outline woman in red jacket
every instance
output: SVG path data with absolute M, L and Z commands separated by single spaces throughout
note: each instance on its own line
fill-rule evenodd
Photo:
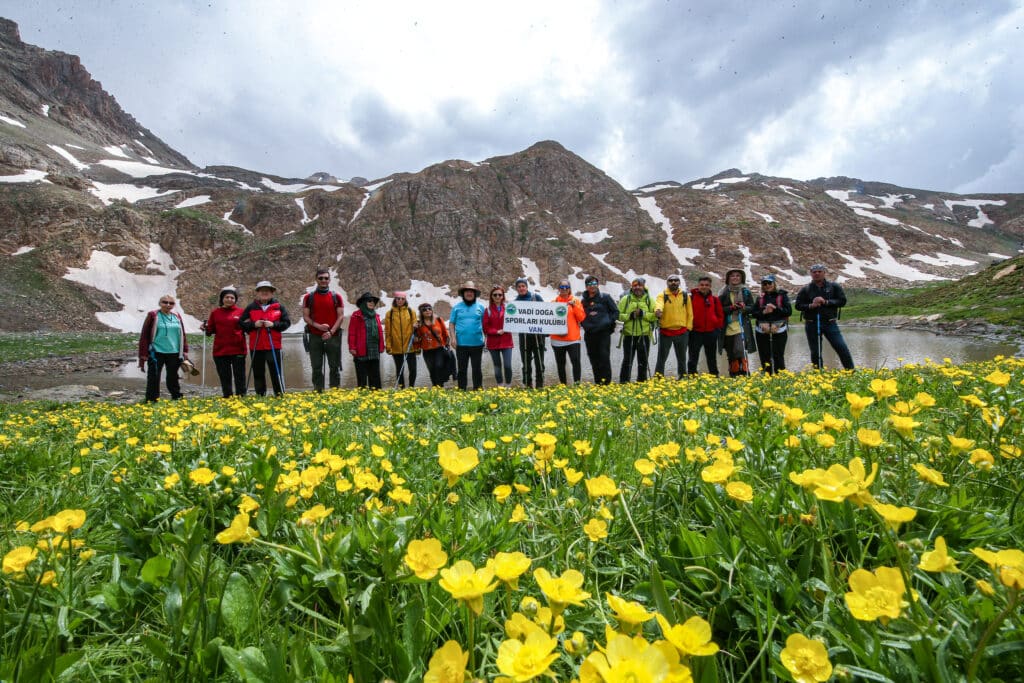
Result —
M 490 292 L 489 304 L 484 313 L 482 321 L 482 325 L 485 336 L 485 344 L 490 353 L 492 359 L 497 386 L 511 387 L 512 375 L 512 360 L 513 338 L 512 334 L 504 331 L 505 299 L 505 289 L 499 285 L 495 285 Z
M 272 371 L 271 378 L 275 396 L 283 394 L 283 373 L 281 349 L 281 333 L 292 325 L 286 310 L 274 296 L 276 289 L 269 281 L 262 281 L 257 284 L 256 291 L 257 298 L 244 310 L 239 321 L 239 326 L 249 334 L 249 345 L 252 355 L 251 366 L 255 392 L 262 397 L 266 394 L 266 381 L 265 368 L 269 364 Z
M 245 371 L 246 343 L 244 334 L 239 324 L 243 311 L 236 304 L 238 296 L 237 290 L 230 286 L 222 289 L 219 295 L 219 307 L 212 310 L 201 328 L 207 336 L 214 336 L 212 355 L 221 384 L 223 397 L 227 398 L 233 395 L 244 396 L 246 392 L 245 379 Z
M 385 349 L 384 332 L 380 319 L 374 309 L 379 303 L 379 298 L 367 292 L 361 295 L 356 303 L 357 310 L 352 315 L 348 330 L 348 346 L 354 361 L 358 388 L 382 389 L 380 371 L 380 358 Z

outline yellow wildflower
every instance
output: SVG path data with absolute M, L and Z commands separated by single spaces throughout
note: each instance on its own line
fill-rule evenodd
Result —
M 506 584 L 510 590 L 518 590 L 518 578 L 529 569 L 532 560 L 522 552 L 517 551 L 512 553 L 500 552 L 487 561 L 487 566 L 492 569 L 496 578 Z
M 429 662 L 428 669 L 423 678 L 423 683 L 464 683 L 467 677 L 466 667 L 468 662 L 468 653 L 463 651 L 459 643 L 453 640 L 449 640 L 433 654 Z
M 584 532 L 592 542 L 597 542 L 607 537 L 608 533 L 607 528 L 607 523 L 603 520 L 592 518 L 583 527 Z
M 425 580 L 431 580 L 448 561 L 448 555 L 443 549 L 439 540 L 435 538 L 417 539 L 410 542 L 403 560 L 406 565 L 411 569 L 418 578 Z
M 548 669 L 558 656 L 555 650 L 558 644 L 558 640 L 537 629 L 526 636 L 525 642 L 517 639 L 510 639 L 502 642 L 497 653 L 496 662 L 499 671 L 510 681 L 517 683 L 526 682 L 548 673 Z
M 943 474 L 920 463 L 916 463 L 911 466 L 917 472 L 920 479 L 928 483 L 941 487 L 947 487 L 950 485 L 944 479 Z
M 918 567 L 925 571 L 936 573 L 944 572 L 955 573 L 959 571 L 956 566 L 957 561 L 949 556 L 947 552 L 947 547 L 944 537 L 940 536 L 935 539 L 935 550 L 922 553 Z
M 449 568 L 440 570 L 441 577 L 439 584 L 443 589 L 451 594 L 454 599 L 464 602 L 474 614 L 479 616 L 483 609 L 483 596 L 496 588 L 498 582 L 494 580 L 494 570 L 487 566 L 477 569 L 469 561 L 460 560 Z
M 454 441 L 446 440 L 438 444 L 439 464 L 443 471 L 449 486 L 453 486 L 457 482 L 459 477 L 475 468 L 479 462 L 478 453 L 474 447 L 468 447 L 460 449 Z
M 809 639 L 797 632 L 789 636 L 786 641 L 786 647 L 780 652 L 780 660 L 793 677 L 795 683 L 820 683 L 828 680 L 832 677 L 833 667 L 829 660 L 827 650 L 824 644 L 819 641 Z
M 899 618 L 903 609 L 909 605 L 906 599 L 906 590 L 901 571 L 897 568 L 889 567 L 880 567 L 873 573 L 864 569 L 856 569 L 848 579 L 851 591 L 845 594 L 845 599 L 852 616 L 858 620 L 867 621 L 880 620 L 884 626 L 890 619 Z
M 561 613 L 568 604 L 580 606 L 591 594 L 581 589 L 584 579 L 583 575 L 575 569 L 567 569 L 560 577 L 553 577 L 545 568 L 538 568 L 533 574 L 535 580 L 548 601 L 550 607 L 557 613 Z
M 259 532 L 249 526 L 250 522 L 250 518 L 248 514 L 244 513 L 237 513 L 228 527 L 216 535 L 216 540 L 220 543 L 225 545 L 235 543 L 249 544 L 259 537 Z

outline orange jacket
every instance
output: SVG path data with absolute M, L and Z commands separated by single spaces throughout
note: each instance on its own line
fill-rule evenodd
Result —
M 564 335 L 551 335 L 551 339 L 555 341 L 573 342 L 580 340 L 580 322 L 585 318 L 586 314 L 581 302 L 576 297 L 569 294 L 555 299 L 555 302 L 568 304 L 567 327 L 567 333 Z

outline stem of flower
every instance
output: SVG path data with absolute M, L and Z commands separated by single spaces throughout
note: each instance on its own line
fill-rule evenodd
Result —
M 975 679 L 977 669 L 984 651 L 988 642 L 994 634 L 1001 623 L 1011 613 L 1012 613 L 1021 602 L 1021 592 L 1016 589 L 1010 589 L 1010 599 L 1007 605 L 993 620 L 983 634 L 968 667 L 967 676 L 967 683 L 972 683 Z

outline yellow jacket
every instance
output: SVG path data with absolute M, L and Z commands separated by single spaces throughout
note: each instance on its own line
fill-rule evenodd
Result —
M 682 288 L 674 295 L 667 289 L 658 296 L 655 301 L 655 312 L 661 311 L 660 329 L 679 329 L 684 328 L 689 331 L 693 324 L 693 317 L 692 300 L 686 291 Z
M 415 315 L 409 307 L 405 306 L 401 308 L 391 307 L 384 316 L 385 332 L 385 345 L 387 353 L 396 355 L 405 353 L 408 348 L 410 353 L 418 353 L 419 349 L 414 347 L 410 349 L 409 344 L 415 325 Z

